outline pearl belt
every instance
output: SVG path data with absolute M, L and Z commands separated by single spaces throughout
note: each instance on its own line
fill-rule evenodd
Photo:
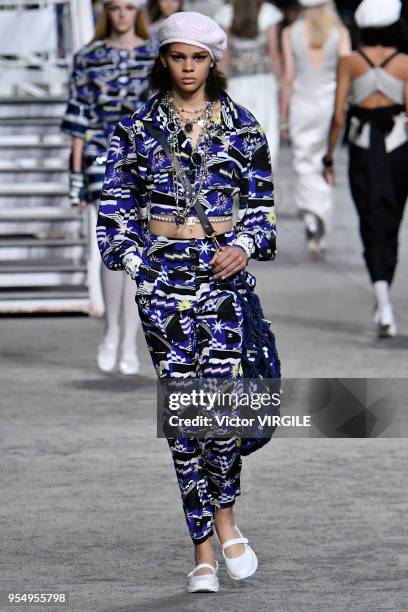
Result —
M 166 222 L 175 223 L 175 215 L 171 214 L 165 215 L 167 214 L 150 214 L 150 218 L 153 219 Z M 209 216 L 210 223 L 211 222 L 215 223 L 219 222 L 223 222 L 232 220 L 232 215 L 226 216 Z M 201 222 L 197 216 L 188 216 L 184 218 L 184 225 L 191 225 L 198 224 Z

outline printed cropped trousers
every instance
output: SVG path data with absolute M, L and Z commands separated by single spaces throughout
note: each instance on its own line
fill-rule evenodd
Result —
M 141 264 L 136 277 L 137 285 L 136 300 L 149 351 L 159 378 L 175 377 L 180 378 L 199 377 L 222 378 L 235 378 L 241 376 L 242 312 L 232 285 L 243 283 L 255 284 L 255 278 L 244 270 L 224 280 L 216 278 L 209 263 L 215 252 L 215 246 L 210 239 L 179 239 L 155 235 L 147 230 Z M 240 492 L 241 457 L 236 436 L 226 439 L 177 437 L 168 439 L 179 485 L 186 519 L 191 538 L 195 544 L 202 543 L 213 534 L 214 507 L 224 508 L 233 505 Z M 224 246 L 234 243 L 235 230 L 217 236 L 219 243 Z

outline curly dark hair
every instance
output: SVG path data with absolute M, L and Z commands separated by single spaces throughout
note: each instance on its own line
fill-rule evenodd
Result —
M 163 93 L 169 92 L 172 88 L 172 84 L 169 71 L 163 64 L 160 57 L 157 57 L 149 74 L 149 83 L 151 90 L 157 90 Z M 209 100 L 214 101 L 218 100 L 227 87 L 227 80 L 224 74 L 215 66 L 209 70 L 209 72 L 206 83 L 206 95 Z M 168 44 L 161 49 L 161 54 L 165 54 L 169 46 Z

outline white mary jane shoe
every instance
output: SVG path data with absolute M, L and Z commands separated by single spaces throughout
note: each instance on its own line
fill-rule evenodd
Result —
M 219 564 L 215 560 L 215 567 L 207 563 L 199 563 L 188 575 L 189 581 L 187 585 L 187 592 L 193 593 L 196 592 L 219 592 L 219 581 L 217 576 Z M 196 571 L 203 568 L 207 568 L 212 570 L 213 574 L 208 574 L 194 575 Z
M 235 580 L 241 580 L 252 576 L 256 571 L 258 567 L 258 560 L 255 553 L 248 543 L 248 539 L 244 537 L 236 525 L 234 526 L 240 537 L 228 540 L 222 544 L 222 551 L 225 562 L 228 575 Z M 227 557 L 224 552 L 226 548 L 235 544 L 244 544 L 245 548 L 245 552 L 241 555 L 237 557 Z M 216 532 L 217 538 L 219 542 L 218 534 Z

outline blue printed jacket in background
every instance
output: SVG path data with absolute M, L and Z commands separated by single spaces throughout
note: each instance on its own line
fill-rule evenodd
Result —
M 69 98 L 61 129 L 65 132 L 77 137 L 84 139 L 84 164 L 87 181 L 89 201 L 98 202 L 102 186 L 108 147 L 115 127 L 120 120 L 131 114 L 147 100 L 148 90 L 148 74 L 158 53 L 157 41 L 149 40 L 140 46 L 129 49 L 121 49 L 109 46 L 108 41 L 95 41 L 84 47 L 74 56 L 73 70 L 69 84 Z
M 150 213 L 157 214 L 175 213 L 175 196 L 170 162 L 159 143 L 147 133 L 143 121 L 149 121 L 161 130 L 167 139 L 170 134 L 168 128 L 169 116 L 160 94 L 156 94 L 140 109 L 117 126 L 112 137 L 98 216 L 97 231 L 98 244 L 105 265 L 112 270 L 123 269 L 123 257 L 131 253 L 141 261 L 145 231 Z M 276 221 L 274 207 L 274 191 L 269 149 L 266 138 L 260 125 L 249 111 L 235 103 L 225 92 L 221 99 L 221 110 L 215 122 L 215 134 L 212 138 L 209 150 L 209 172 L 203 188 L 200 200 L 209 216 L 232 214 L 234 198 L 239 196 L 239 207 L 235 230 L 237 235 L 236 244 L 250 244 L 251 257 L 258 260 L 270 260 L 276 257 Z M 182 129 L 178 128 L 177 134 L 181 155 L 181 164 L 194 180 L 195 168 L 192 159 L 192 143 Z M 180 206 L 185 205 L 185 199 L 181 198 Z M 189 215 L 197 215 L 194 208 Z M 202 144 L 196 150 L 202 153 Z

